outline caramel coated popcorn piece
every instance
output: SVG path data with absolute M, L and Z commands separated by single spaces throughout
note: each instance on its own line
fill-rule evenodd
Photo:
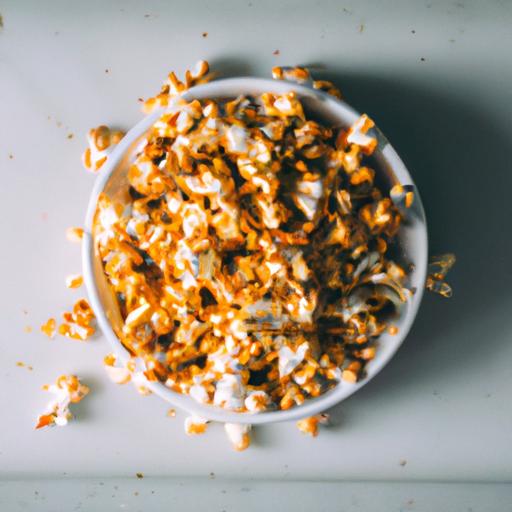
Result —
M 66 236 L 69 241 L 76 243 L 80 243 L 83 237 L 83 233 L 84 233 L 83 229 L 79 227 L 68 227 L 66 231 Z
M 456 261 L 455 255 L 451 253 L 447 253 L 439 256 L 432 256 L 430 259 L 428 269 L 428 275 L 426 285 L 427 290 L 434 292 L 446 298 L 452 297 L 452 289 L 449 284 L 444 281 L 445 277 L 450 269 L 452 268 Z
M 70 404 L 80 402 L 89 392 L 89 387 L 80 382 L 79 378 L 73 375 L 62 375 L 57 380 L 55 384 L 49 385 L 45 385 L 43 389 L 55 394 L 55 399 L 48 404 L 47 411 L 43 414 L 39 416 L 35 428 L 38 429 L 49 426 L 65 426 L 74 417 L 69 409 Z
M 297 427 L 302 433 L 315 437 L 318 435 L 318 426 L 328 424 L 329 420 L 329 416 L 326 414 L 319 414 L 314 416 L 305 418 L 300 420 L 296 423 Z
M 242 451 L 248 448 L 251 440 L 250 437 L 251 424 L 242 424 L 226 423 L 224 426 L 227 435 L 233 447 L 237 451 Z
M 205 419 L 198 416 L 190 416 L 185 419 L 185 431 L 187 435 L 197 435 L 205 433 L 208 425 L 208 420 Z
M 60 325 L 58 329 L 59 334 L 74 339 L 84 341 L 94 334 L 95 330 L 92 324 L 95 318 L 93 311 L 86 299 L 80 299 L 74 304 L 72 311 L 63 313 L 63 318 L 65 322 Z
M 40 330 L 47 336 L 51 339 L 53 339 L 54 338 L 57 331 L 57 324 L 55 318 L 49 318 L 46 323 L 42 324 Z
M 83 283 L 83 278 L 81 274 L 71 274 L 73 275 L 68 275 L 66 278 L 66 286 L 69 288 L 74 289 L 80 287 Z
M 89 146 L 82 155 L 82 162 L 87 171 L 97 172 L 106 161 L 114 146 L 117 145 L 124 136 L 124 132 L 116 130 L 112 131 L 109 127 L 102 125 L 92 129 L 88 133 L 87 138 Z

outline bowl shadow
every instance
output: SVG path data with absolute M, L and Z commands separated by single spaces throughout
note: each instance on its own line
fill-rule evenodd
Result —
M 420 192 L 426 212 L 429 231 L 429 255 L 454 251 L 458 260 L 447 279 L 454 289 L 454 296 L 449 300 L 427 293 L 416 320 L 404 344 L 385 369 L 360 391 L 331 411 L 335 423 L 340 410 L 356 412 L 357 407 L 368 407 L 368 401 L 395 400 L 405 393 L 429 387 L 434 391 L 441 375 L 474 367 L 488 357 L 499 357 L 499 346 L 508 342 L 493 318 L 493 314 L 502 314 L 507 300 L 511 299 L 512 279 L 509 258 L 512 253 L 512 236 L 504 236 L 506 219 L 512 219 L 512 173 L 506 148 L 511 147 L 512 139 L 505 120 L 486 113 L 477 101 L 467 102 L 468 94 L 456 94 L 457 87 L 446 87 L 441 80 L 436 88 L 423 86 L 416 80 L 396 80 L 372 74 L 355 74 L 351 72 L 327 72 L 320 69 L 314 76 L 330 80 L 340 86 L 347 102 L 361 112 L 365 112 L 376 122 L 406 164 Z

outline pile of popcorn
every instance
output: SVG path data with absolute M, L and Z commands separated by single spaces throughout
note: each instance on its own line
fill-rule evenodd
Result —
M 177 94 L 187 86 L 171 75 L 162 93 L 146 103 L 146 107 L 165 106 L 161 118 L 151 127 L 128 172 L 127 202 L 117 203 L 104 194 L 99 198 L 93 233 L 108 281 L 117 298 L 124 322 L 122 340 L 128 351 L 146 361 L 146 378 L 160 381 L 176 392 L 188 394 L 200 402 L 238 411 L 254 412 L 290 408 L 325 392 L 343 380 L 352 383 L 363 377 L 365 364 L 375 356 L 375 340 L 386 328 L 390 307 L 397 310 L 411 294 L 405 287 L 406 271 L 389 257 L 403 214 L 386 192 L 375 185 L 375 172 L 363 162 L 374 150 L 378 141 L 369 133 L 374 123 L 364 115 L 349 129 L 331 128 L 307 118 L 299 98 L 292 92 L 280 95 L 268 93 L 225 100 L 186 100 Z M 204 64 L 194 78 L 199 79 L 209 70 Z
M 349 385 L 365 377 L 365 365 L 375 357 L 377 339 L 385 330 L 397 334 L 391 320 L 410 297 L 406 267 L 394 260 L 397 232 L 414 199 L 413 191 L 397 183 L 389 191 L 377 185 L 369 159 L 377 145 L 372 122 L 365 114 L 349 129 L 324 125 L 308 117 L 295 92 L 223 99 L 184 100 L 180 93 L 210 78 L 208 63 L 201 61 L 193 72 L 187 71 L 183 83 L 172 72 L 159 94 L 143 103 L 146 112 L 161 108 L 162 115 L 149 130 L 128 171 L 129 186 L 122 203 L 101 194 L 92 230 L 108 282 L 117 299 L 124 323 L 120 337 L 133 359 L 123 366 L 112 353 L 105 358 L 106 371 L 115 383 L 133 382 L 141 394 L 149 394 L 149 381 L 160 381 L 175 392 L 187 394 L 199 402 L 241 412 L 286 410 L 339 385 Z M 58 328 L 52 318 L 41 329 L 51 337 L 57 332 L 71 338 L 86 339 L 94 332 L 92 311 L 85 300 L 80 300 Z M 88 170 L 98 172 L 124 133 L 101 126 L 90 131 L 83 163 Z M 314 81 L 304 68 L 274 68 L 273 77 L 305 83 L 341 98 L 341 93 L 328 81 Z M 76 395 L 51 404 L 49 413 L 40 417 L 37 428 L 69 420 L 67 405 Z M 237 451 L 250 445 L 250 425 L 225 424 L 226 433 Z M 297 422 L 301 431 L 314 436 L 328 416 L 320 415 Z M 187 434 L 203 434 L 209 421 L 191 415 L 184 424 Z M 77 377 L 60 378 L 54 390 L 62 394 Z M 431 288 L 447 290 L 439 270 L 431 280 Z M 68 231 L 68 238 L 78 241 L 83 233 L 79 227 Z M 68 276 L 69 288 L 81 286 L 81 276 Z M 88 389 L 78 384 L 81 398 Z

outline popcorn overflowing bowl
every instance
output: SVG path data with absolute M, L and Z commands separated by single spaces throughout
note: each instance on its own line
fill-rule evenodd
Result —
M 390 144 L 370 120 L 333 95 L 303 83 L 247 77 L 217 80 L 190 88 L 163 104 L 156 103 L 152 111 L 122 138 L 109 155 L 95 183 L 87 213 L 83 243 L 84 280 L 99 325 L 121 362 L 139 368 L 146 378 L 145 387 L 176 406 L 200 418 L 228 423 L 258 424 L 304 418 L 321 413 L 354 393 L 384 367 L 405 339 L 419 308 L 427 274 L 427 229 L 422 203 L 409 173 Z M 222 140 L 213 150 L 202 132 L 200 154 L 189 149 L 191 136 L 201 128 L 217 134 L 221 117 L 232 116 L 232 125 L 223 125 Z M 263 110 L 295 136 L 287 139 L 272 132 L 273 120 L 259 130 L 245 130 L 242 120 L 252 126 Z M 322 169 L 318 163 L 324 150 L 329 152 L 329 165 Z M 173 149 L 162 156 L 161 147 L 172 143 Z M 296 144 L 296 155 L 285 144 Z M 335 134 L 329 127 L 341 127 Z

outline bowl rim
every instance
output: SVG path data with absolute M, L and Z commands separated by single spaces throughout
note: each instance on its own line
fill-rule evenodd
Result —
M 391 359 L 402 344 L 411 328 L 422 300 L 427 273 L 428 243 L 426 218 L 420 195 L 404 163 L 379 129 L 375 127 L 378 140 L 377 152 L 400 183 L 414 185 L 417 217 L 416 233 L 421 248 L 415 270 L 420 284 L 404 310 L 400 332 L 392 337 L 384 352 L 381 347 L 376 356 L 367 366 L 365 379 L 353 384 L 342 382 L 324 394 L 306 401 L 302 404 L 287 410 L 278 410 L 255 413 L 229 411 L 216 406 L 198 403 L 190 396 L 173 391 L 160 382 L 148 382 L 147 386 L 152 392 L 166 400 L 176 407 L 208 420 L 229 423 L 259 424 L 295 420 L 321 413 L 346 399 L 373 379 Z M 82 247 L 82 262 L 85 286 L 100 329 L 108 340 L 117 357 L 126 363 L 130 355 L 115 333 L 103 308 L 98 287 L 94 277 L 94 248 L 92 229 L 98 196 L 102 192 L 110 177 L 131 145 L 151 127 L 167 108 L 159 107 L 139 121 L 123 138 L 113 150 L 98 174 L 91 193 L 87 209 Z M 240 94 L 270 92 L 280 93 L 294 91 L 301 97 L 310 97 L 323 103 L 327 109 L 333 109 L 351 125 L 361 115 L 345 102 L 326 93 L 294 82 L 252 77 L 237 77 L 217 80 L 190 88 L 181 95 L 186 100 L 211 97 L 230 96 L 229 92 L 218 92 L 233 89 Z

